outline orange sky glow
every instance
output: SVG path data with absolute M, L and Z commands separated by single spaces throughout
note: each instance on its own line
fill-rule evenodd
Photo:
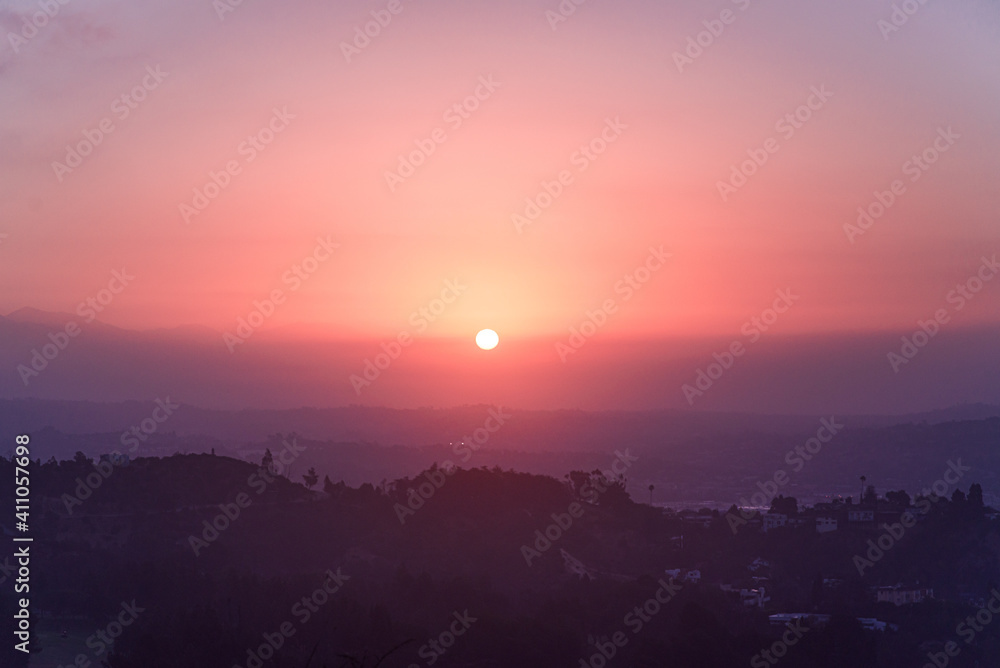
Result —
M 0 44 L 0 235 L 0 314 L 26 307 L 74 314 L 122 269 L 135 277 L 98 315 L 100 322 L 140 330 L 196 325 L 230 333 L 277 289 L 282 297 L 258 328 L 273 338 L 382 342 L 409 331 L 416 339 L 471 339 L 483 327 L 500 332 L 498 355 L 527 341 L 545 341 L 547 354 L 610 300 L 615 306 L 592 339 L 608 342 L 680 342 L 705 337 L 731 340 L 787 290 L 797 297 L 770 330 L 780 336 L 912 331 L 1000 250 L 996 177 L 1000 170 L 998 18 L 994 4 L 970 1 L 925 4 L 897 30 L 885 32 L 891 4 L 721 1 L 709 6 L 641 1 L 585 3 L 563 22 L 546 15 L 558 2 L 243 3 L 219 14 L 211 2 L 137 3 L 101 0 L 65 6 L 29 39 Z M 953 329 L 1000 324 L 1000 286 L 989 284 L 953 316 Z M 2 33 L 21 34 L 35 3 L 17 2 L 0 11 Z M 455 294 L 438 315 L 418 315 L 449 289 Z M 713 29 L 722 31 L 692 52 L 688 38 Z M 367 22 L 388 16 L 374 37 L 357 39 Z M 859 226 L 859 211 L 879 214 Z

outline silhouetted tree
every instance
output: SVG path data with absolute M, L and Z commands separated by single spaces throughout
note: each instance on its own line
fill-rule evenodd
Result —
M 607 507 L 618 507 L 632 502 L 626 490 L 626 480 L 623 474 L 616 479 L 608 476 L 600 470 L 596 469 L 590 474 L 590 487 L 598 492 L 598 504 Z
M 583 471 L 574 470 L 564 476 L 571 490 L 578 495 L 580 494 L 583 488 L 590 480 L 590 475 Z
M 794 497 L 784 497 L 782 494 L 772 499 L 770 507 L 770 512 L 783 514 L 791 516 L 798 514 L 797 501 Z
M 314 467 L 310 467 L 305 475 L 303 473 L 303 477 L 306 487 L 310 489 L 316 485 L 318 481 L 318 475 Z
M 984 505 L 982 488 L 979 483 L 974 483 L 969 487 L 968 501 L 971 508 L 978 510 L 983 509 Z
M 888 491 L 885 496 L 887 501 L 896 506 L 903 508 L 909 507 L 911 502 L 911 498 L 905 490 L 901 490 L 897 491 Z

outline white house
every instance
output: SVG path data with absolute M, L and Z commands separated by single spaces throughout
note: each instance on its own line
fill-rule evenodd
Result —
M 838 523 L 835 518 L 827 517 L 816 517 L 816 531 L 819 533 L 826 533 L 838 530 Z
M 769 621 L 772 626 L 785 626 L 800 619 L 806 625 L 810 627 L 816 627 L 824 625 L 830 621 L 831 616 L 827 614 L 799 613 L 778 613 L 769 615 Z
M 874 618 L 859 618 L 856 619 L 861 624 L 864 629 L 871 631 L 885 631 L 887 627 L 887 623 Z
M 925 588 L 905 587 L 898 583 L 897 585 L 880 587 L 877 590 L 877 602 L 881 602 L 891 603 L 897 606 L 919 603 L 925 600 L 933 598 L 933 589 Z
M 779 513 L 768 513 L 764 515 L 763 530 L 766 532 L 772 529 L 786 526 L 788 521 L 787 515 Z
M 744 607 L 754 607 L 763 608 L 766 602 L 771 600 L 766 594 L 765 588 L 762 587 L 754 589 L 740 589 L 740 598 Z
M 684 582 L 696 584 L 701 581 L 701 574 L 700 570 L 694 569 L 696 570 L 688 570 L 685 574 L 684 578 Z
M 700 570 L 695 569 L 691 570 L 684 570 L 684 576 L 681 578 L 682 569 L 668 569 L 663 572 L 672 580 L 676 580 L 683 579 L 684 582 L 691 583 L 696 583 L 700 582 L 702 576 Z
M 854 523 L 869 522 L 870 524 L 874 522 L 874 510 L 848 510 L 848 521 Z

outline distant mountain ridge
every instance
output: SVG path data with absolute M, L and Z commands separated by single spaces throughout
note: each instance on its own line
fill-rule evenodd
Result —
M 893 370 L 887 362 L 887 353 L 900 348 L 900 333 L 779 336 L 768 334 L 710 383 L 704 374 L 718 352 L 732 343 L 726 338 L 623 341 L 597 334 L 563 364 L 553 347 L 556 339 L 504 337 L 498 349 L 487 354 L 475 348 L 472 339 L 422 335 L 385 369 L 377 369 L 371 361 L 382 353 L 383 340 L 338 340 L 311 336 L 295 338 L 287 328 L 257 330 L 231 353 L 221 332 L 202 326 L 182 326 L 142 331 L 125 329 L 75 315 L 23 308 L 0 318 L 0 397 L 118 402 L 171 395 L 175 401 L 216 409 L 268 408 L 293 409 L 302 406 L 448 406 L 488 403 L 549 411 L 564 408 L 792 415 L 909 415 L 922 410 L 930 420 L 983 417 L 995 414 L 976 405 L 1000 405 L 1000 345 L 1000 327 L 944 328 L 902 368 Z M 67 344 L 61 333 L 70 321 L 81 329 Z M 692 384 L 704 385 L 693 399 L 681 389 Z M 937 413 L 940 406 L 956 406 L 951 413 Z M 53 352 L 53 336 L 65 344 Z M 46 346 L 50 360 L 40 356 Z
M 294 432 L 310 439 L 412 446 L 441 444 L 471 436 L 497 408 L 485 405 L 435 409 L 400 409 L 358 406 L 275 410 L 249 409 L 234 411 L 208 409 L 182 404 L 158 429 L 184 436 L 198 435 L 227 440 L 263 441 L 268 434 Z M 790 435 L 812 434 L 822 415 L 785 416 L 673 411 L 530 411 L 500 408 L 500 413 L 511 417 L 496 433 L 490 435 L 490 447 L 541 450 L 607 451 L 626 443 L 636 446 L 660 446 L 695 438 L 747 432 Z M 25 399 L 0 401 L 0 438 L 10 438 L 17 433 L 52 428 L 66 434 L 120 433 L 150 417 L 158 407 L 155 401 L 135 401 L 111 403 Z M 1000 406 L 971 404 L 901 416 L 882 415 L 837 416 L 854 428 L 987 419 L 1000 416 Z

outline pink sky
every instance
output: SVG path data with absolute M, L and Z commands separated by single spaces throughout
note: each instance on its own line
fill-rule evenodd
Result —
M 282 276 L 328 235 L 340 246 L 276 311 L 265 328 L 310 324 L 339 339 L 392 337 L 453 278 L 468 288 L 425 332 L 430 337 L 464 336 L 489 326 L 505 337 L 559 338 L 615 292 L 616 282 L 645 262 L 649 247 L 663 247 L 672 257 L 610 320 L 600 336 L 615 339 L 736 335 L 742 323 L 771 304 L 777 289 L 791 288 L 802 298 L 780 324 L 782 334 L 913 328 L 1000 248 L 996 179 L 1000 166 L 997 6 L 983 2 L 928 3 L 885 40 L 876 22 L 891 15 L 891 3 L 733 3 L 587 2 L 553 31 L 544 14 L 558 2 L 411 2 L 349 63 L 338 46 L 388 3 L 246 2 L 220 19 L 208 0 L 169 3 L 70 2 L 15 53 L 8 37 L 0 46 L 0 235 L 0 314 L 26 306 L 71 313 L 123 267 L 137 276 L 99 318 L 130 329 L 200 324 L 226 331 L 282 282 Z M 870 229 L 850 243 L 843 227 L 897 178 L 907 190 Z M 80 165 L 59 182 L 51 164 L 107 117 L 115 127 Z M 716 183 L 773 136 L 779 149 L 724 203 Z M 384 174 L 438 127 L 447 137 L 411 176 L 391 191 Z M 232 160 L 241 170 L 209 206 L 186 225 L 178 209 Z M 553 204 L 519 233 L 510 218 L 565 169 L 573 179 Z M 728 8 L 735 19 L 680 73 L 672 54 Z M 955 319 L 957 327 L 1000 321 L 1000 286 L 990 285 Z M 932 146 L 940 127 L 960 136 L 915 183 L 902 170 L 912 155 Z M 458 128 L 445 121 L 445 111 L 474 92 L 483 76 L 500 84 Z M 833 94 L 787 139 L 775 126 L 822 85 Z M 250 163 L 240 143 L 267 126 L 277 107 L 295 116 Z M 572 156 L 606 127 L 606 118 L 627 126 L 582 172 Z M 122 119 L 113 102 L 142 82 L 149 66 L 168 74 Z M 0 13 L 2 32 L 19 32 L 36 3 L 16 1 Z

